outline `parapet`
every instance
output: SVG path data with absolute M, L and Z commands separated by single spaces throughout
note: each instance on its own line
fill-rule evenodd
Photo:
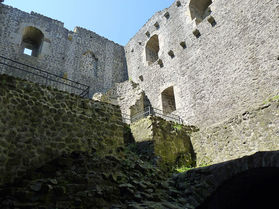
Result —
M 47 21 L 49 21 L 54 24 L 56 24 L 60 27 L 64 27 L 64 23 L 62 22 L 48 17 L 40 14 L 33 11 L 32 10 L 30 14 L 33 16 L 35 16 L 41 19 L 43 19 Z

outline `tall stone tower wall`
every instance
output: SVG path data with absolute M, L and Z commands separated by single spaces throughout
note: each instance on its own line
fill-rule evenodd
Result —
M 278 46 L 279 34 L 279 9 L 278 0 L 265 1 L 257 0 L 236 0 L 232 1 L 220 0 L 183 0 L 175 2 L 168 8 L 155 14 L 128 43 L 125 47 L 129 76 L 133 81 L 138 83 L 145 92 L 153 106 L 180 115 L 186 123 L 195 124 L 201 126 L 207 126 L 223 120 L 237 114 L 252 105 L 263 102 L 267 96 L 278 93 L 279 79 L 278 67 L 279 63 L 279 50 Z
M 127 72 L 124 48 L 121 46 L 100 36 L 93 32 L 76 26 L 74 31 L 67 30 L 62 22 L 46 17 L 36 13 L 32 12 L 30 14 L 8 6 L 0 4 L 0 55 L 22 62 L 58 75 L 65 78 L 71 79 L 90 86 L 90 95 L 96 92 L 103 92 L 111 88 L 114 83 L 127 80 Z M 33 56 L 24 54 L 24 49 L 33 47 L 37 49 L 33 51 Z

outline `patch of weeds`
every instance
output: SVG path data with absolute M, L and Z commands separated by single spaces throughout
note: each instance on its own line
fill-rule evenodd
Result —
M 192 169 L 196 167 L 191 167 L 183 166 L 181 167 L 175 169 L 175 170 L 180 173 L 182 173 Z
M 177 123 L 176 122 L 173 126 L 173 129 L 176 131 L 180 131 L 182 129 L 182 125 Z
M 264 102 L 265 105 L 269 103 L 270 102 L 279 102 L 279 94 L 277 95 L 276 95 L 270 98 L 265 101 Z
M 203 163 L 205 164 L 200 164 L 199 166 L 193 167 L 181 166 L 183 167 L 177 167 L 175 170 L 180 173 L 182 173 L 188 171 L 192 169 L 204 167 L 210 166 L 210 164 L 209 164 Z

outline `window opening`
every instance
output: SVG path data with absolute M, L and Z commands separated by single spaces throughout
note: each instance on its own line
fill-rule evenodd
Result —
M 171 49 L 168 53 L 169 56 L 173 59 L 175 56 L 173 51 Z
M 165 18 L 168 19 L 170 18 L 170 16 L 169 12 L 166 12 L 164 15 Z
M 181 2 L 179 1 L 177 1 L 176 4 L 177 7 L 180 7 L 181 6 Z
M 38 29 L 34 27 L 30 26 L 29 26 L 24 29 L 22 40 L 23 53 L 28 55 L 31 56 L 37 57 L 40 54 L 44 38 L 44 34 Z
M 212 4 L 212 0 L 191 0 L 189 4 L 189 8 L 192 20 L 195 20 L 197 25 L 198 24 L 204 19 L 208 16 L 210 15 L 211 11 L 209 6 Z
M 183 42 L 180 42 L 180 46 L 184 49 L 186 49 L 186 44 L 183 40 Z
M 163 91 L 161 95 L 162 101 L 162 105 L 164 115 L 165 114 L 169 114 L 176 110 L 175 98 L 173 86 L 172 86 L 168 88 Z
M 157 30 L 161 27 L 160 26 L 158 22 L 157 21 L 154 25 Z
M 27 48 L 24 48 L 24 54 L 31 56 L 32 56 L 32 50 Z
M 146 61 L 147 61 L 149 65 L 153 63 L 158 60 L 159 44 L 158 35 L 153 35 L 149 40 L 146 45 Z

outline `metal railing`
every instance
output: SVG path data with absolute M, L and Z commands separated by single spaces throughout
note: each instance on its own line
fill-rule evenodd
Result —
M 132 123 L 137 121 L 150 115 L 155 116 L 161 117 L 162 118 L 168 121 L 172 121 L 181 124 L 183 124 L 183 121 L 181 117 L 177 115 L 173 114 L 167 114 L 162 111 L 162 110 L 149 106 L 145 108 L 144 109 L 144 110 L 135 114 L 131 116 L 125 115 L 127 114 L 122 114 L 122 116 L 123 122 L 128 123 Z
M 5 74 L 24 79 L 47 86 L 50 86 L 54 88 L 72 93 L 73 93 L 82 97 L 89 97 L 89 86 L 63 77 L 37 68 L 5 57 L 0 55 L 0 64 L 4 67 L 0 68 L 0 74 Z

